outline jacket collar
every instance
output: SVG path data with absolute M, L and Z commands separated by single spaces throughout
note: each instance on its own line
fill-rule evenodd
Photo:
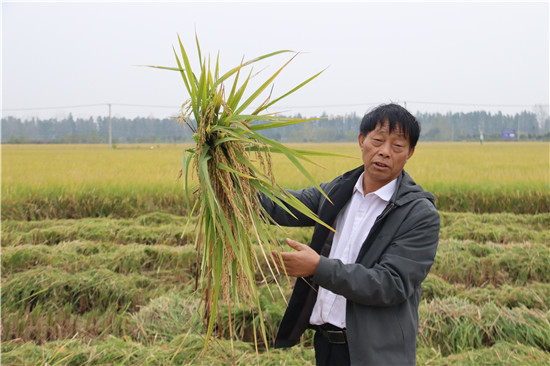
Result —
M 429 200 L 433 203 L 435 202 L 435 198 L 430 192 L 424 191 L 420 185 L 417 185 L 410 175 L 404 170 L 403 170 L 397 179 L 397 187 L 390 201 L 397 206 L 401 206 L 414 200 L 422 198 L 425 198 Z
M 328 192 L 326 192 L 332 203 L 327 202 L 327 209 L 322 211 L 320 219 L 331 225 L 334 221 L 336 217 L 351 197 L 357 180 L 364 171 L 364 166 L 360 166 L 343 174 L 340 181 Z M 407 203 L 420 198 L 426 198 L 433 203 L 435 200 L 432 194 L 423 190 L 421 186 L 417 185 L 409 174 L 404 169 L 397 179 L 396 188 L 389 202 L 397 206 L 401 206 Z
M 332 190 L 328 192 L 328 195 L 333 204 L 330 209 L 327 209 L 327 218 L 332 222 L 340 211 L 351 197 L 356 183 L 359 177 L 364 171 L 363 165 L 353 170 L 349 171 L 342 175 L 341 180 Z

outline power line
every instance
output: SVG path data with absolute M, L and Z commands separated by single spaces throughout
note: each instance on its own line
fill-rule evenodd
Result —
M 160 108 L 168 108 L 172 109 L 176 108 L 180 108 L 182 106 L 175 107 L 177 106 L 172 106 L 154 105 L 150 105 L 132 104 L 118 104 L 114 103 L 111 105 L 119 106 L 138 107 Z
M 156 105 L 138 104 L 114 103 L 101 103 L 99 104 L 73 105 L 51 107 L 53 106 L 45 107 L 6 108 L 2 108 L 2 111 L 24 111 L 41 110 L 64 109 L 82 108 L 104 106 L 108 107 L 109 105 L 116 106 L 150 108 L 177 109 L 181 106 Z M 408 100 L 403 102 L 415 104 L 440 105 L 459 106 L 482 107 L 510 107 L 521 108 L 532 107 L 535 105 L 540 105 L 547 108 L 549 104 L 540 103 L 530 104 L 494 104 L 472 103 L 437 102 L 421 101 L 412 101 Z M 340 104 L 309 105 L 287 106 L 278 106 L 278 108 L 292 109 L 307 108 L 321 108 L 344 107 L 352 107 L 369 106 L 381 104 L 381 102 L 366 102 L 362 103 Z
M 38 110 L 59 109 L 66 109 L 79 108 L 94 107 L 101 106 L 105 106 L 109 105 L 105 103 L 103 104 L 99 104 L 77 105 L 66 106 L 50 107 L 40 107 L 18 108 L 2 108 L 2 111 L 19 111 Z
M 102 103 L 100 104 L 74 105 L 67 106 L 47 107 L 37 107 L 15 108 L 2 108 L 2 111 L 20 111 L 41 110 L 64 109 L 82 108 L 104 106 L 110 106 L 108 105 L 117 106 L 142 107 L 155 108 L 180 108 L 173 106 L 151 105 L 132 104 L 114 103 Z
M 549 106 L 547 105 L 549 104 L 542 104 L 538 103 L 534 104 L 523 104 L 525 105 L 517 104 L 486 104 L 464 103 L 442 102 L 434 102 L 412 101 L 408 101 L 407 99 L 407 103 L 421 104 L 442 105 L 466 106 L 485 107 L 531 107 L 535 105 Z
M 524 107 L 533 107 L 534 105 L 549 106 L 549 104 L 538 103 L 532 104 L 491 104 L 469 103 L 438 102 L 413 101 L 407 100 L 403 103 L 421 104 L 438 105 L 467 106 L 476 107 L 517 107 L 515 108 Z M 280 108 L 312 108 L 335 107 L 343 107 L 366 106 L 382 104 L 384 102 L 369 102 L 367 103 L 341 104 L 323 105 L 313 105 L 291 106 L 277 106 Z
M 344 107 L 365 106 L 382 104 L 379 102 L 376 102 L 372 103 L 366 103 L 348 104 L 344 104 L 320 105 L 316 105 L 296 106 L 286 106 L 284 105 L 280 106 L 276 106 L 279 108 L 291 108 L 295 109 L 300 108 L 315 108 L 336 107 Z

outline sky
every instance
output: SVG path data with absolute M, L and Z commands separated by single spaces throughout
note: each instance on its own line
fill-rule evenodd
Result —
M 199 38 L 203 56 L 210 55 L 213 63 L 219 52 L 221 72 L 238 65 L 241 61 L 279 50 L 292 50 L 299 53 L 277 78 L 273 90 L 273 97 L 284 93 L 321 70 L 322 74 L 300 90 L 271 107 L 268 112 L 305 116 L 362 114 L 378 104 L 393 102 L 405 105 L 412 112 L 466 112 L 476 110 L 513 114 L 524 110 L 533 111 L 536 104 L 549 105 L 549 2 L 446 2 L 442 1 L 406 2 L 268 2 L 264 1 L 246 2 L 219 1 L 215 2 L 45 2 L 2 1 L 1 99 L 3 116 L 52 118 L 108 116 L 110 103 L 112 116 L 132 118 L 137 116 L 161 118 L 177 115 L 180 107 L 188 98 L 185 86 L 177 72 L 144 67 L 140 65 L 176 66 L 173 47 L 178 45 L 178 34 L 189 53 L 192 65 L 198 65 L 194 34 Z M 264 81 L 290 58 L 291 54 L 282 54 L 256 64 L 253 84 Z

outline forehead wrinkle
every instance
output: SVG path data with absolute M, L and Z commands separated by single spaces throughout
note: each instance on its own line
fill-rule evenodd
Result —
M 383 124 L 379 124 L 373 132 L 382 134 L 393 135 L 406 140 L 406 135 L 405 135 L 400 127 L 396 125 L 392 132 L 390 134 L 389 129 L 389 124 L 390 123 L 386 122 Z

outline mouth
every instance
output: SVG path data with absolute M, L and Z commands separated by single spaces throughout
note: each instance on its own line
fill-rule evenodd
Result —
M 380 168 L 388 168 L 390 167 L 386 164 L 379 162 L 374 162 L 374 165 Z

